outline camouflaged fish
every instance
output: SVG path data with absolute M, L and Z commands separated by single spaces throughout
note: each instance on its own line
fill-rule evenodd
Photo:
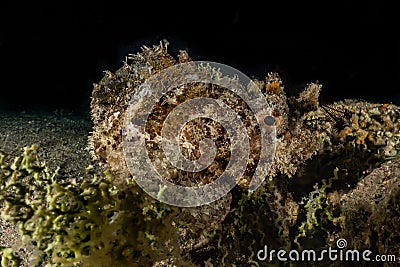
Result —
M 268 187 L 270 182 L 283 176 L 292 177 L 299 174 L 306 162 L 321 153 L 329 154 L 339 150 L 344 146 L 352 146 L 360 149 L 371 150 L 374 156 L 385 157 L 396 157 L 400 140 L 400 112 L 397 106 L 390 104 L 372 104 L 361 101 L 347 100 L 326 105 L 319 105 L 319 96 L 322 86 L 317 83 L 309 83 L 298 96 L 287 96 L 281 79 L 277 73 L 268 73 L 264 80 L 254 80 L 266 98 L 272 109 L 272 115 L 265 118 L 263 124 L 276 128 L 276 146 L 274 160 L 267 178 L 264 183 L 264 187 Z M 192 121 L 185 126 L 179 136 L 182 152 L 189 159 L 199 158 L 199 140 L 210 137 L 217 145 L 217 153 L 212 165 L 199 173 L 187 172 L 174 168 L 166 162 L 157 139 L 162 128 L 162 124 L 166 117 L 174 108 L 188 99 L 200 97 L 220 98 L 239 115 L 246 128 L 250 141 L 250 155 L 246 169 L 238 184 L 245 191 L 249 184 L 260 157 L 260 132 L 257 126 L 257 120 L 242 100 L 230 91 L 208 84 L 196 84 L 174 89 L 160 99 L 150 115 L 146 129 L 149 135 L 146 145 L 149 156 L 157 168 L 166 168 L 163 178 L 180 185 L 204 184 L 213 181 L 220 176 L 229 162 L 230 144 L 223 127 L 208 119 L 199 119 Z M 91 102 L 91 115 L 94 125 L 90 136 L 88 149 L 93 157 L 114 173 L 116 185 L 123 186 L 125 179 L 131 176 L 124 159 L 121 134 L 126 111 L 130 100 L 137 90 L 148 78 L 166 68 L 181 63 L 190 62 L 191 58 L 186 51 L 180 51 L 176 58 L 170 55 L 167 50 L 167 43 L 162 42 L 152 47 L 143 47 L 141 52 L 128 56 L 123 66 L 114 73 L 107 71 L 99 83 L 94 85 Z M 189 250 L 201 247 L 207 244 L 211 232 L 220 227 L 231 209 L 232 196 L 230 193 L 221 199 L 211 204 L 195 208 L 181 208 L 181 215 L 176 218 L 175 223 L 182 238 L 182 248 Z M 284 209 L 280 209 L 281 217 L 287 217 L 291 224 L 281 227 L 290 227 L 297 222 L 298 205 L 287 191 L 278 193 L 283 196 Z

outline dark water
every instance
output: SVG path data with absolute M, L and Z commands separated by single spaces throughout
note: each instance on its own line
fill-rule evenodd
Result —
M 398 89 L 400 68 L 399 60 L 400 48 L 395 20 L 394 9 L 386 3 L 367 1 L 360 5 L 353 1 L 341 2 L 333 4 L 269 2 L 266 7 L 251 3 L 231 4 L 218 7 L 204 3 L 191 7 L 177 6 L 166 2 L 157 6 L 134 2 L 110 5 L 101 1 L 89 1 L 84 3 L 44 4 L 36 3 L 8 3 L 0 7 L 0 89 L 0 107 L 11 109 L 28 109 L 34 107 L 54 109 L 88 109 L 93 84 L 101 79 L 104 70 L 114 71 L 120 67 L 127 54 L 139 52 L 141 46 L 157 44 L 164 38 L 169 41 L 171 54 L 175 54 L 181 49 L 187 49 L 194 60 L 216 61 L 235 67 L 251 77 L 263 78 L 266 72 L 275 71 L 281 74 L 289 91 L 296 92 L 307 83 L 318 81 L 323 84 L 323 96 L 328 102 L 345 98 L 364 99 L 370 101 L 400 103 L 400 94 Z

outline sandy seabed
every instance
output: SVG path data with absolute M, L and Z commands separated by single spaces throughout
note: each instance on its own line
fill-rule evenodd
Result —
M 85 168 L 93 163 L 89 154 L 86 149 L 88 136 L 92 128 L 92 124 L 89 114 L 85 112 L 51 111 L 0 111 L 0 149 L 10 155 L 9 159 L 12 159 L 21 154 L 25 146 L 31 146 L 33 143 L 39 145 L 39 159 L 47 165 L 53 171 L 59 166 L 59 176 L 65 179 L 72 178 L 83 178 L 85 173 Z M 22 266 L 29 266 L 29 260 L 30 250 L 21 246 L 21 238 L 13 224 L 0 219 L 0 246 L 16 248 L 23 260 Z

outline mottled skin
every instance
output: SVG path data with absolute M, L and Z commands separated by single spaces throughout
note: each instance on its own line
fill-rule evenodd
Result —
M 124 170 L 127 175 L 126 165 L 123 161 L 121 142 L 121 133 L 125 112 L 130 98 L 137 87 L 153 74 L 165 68 L 181 62 L 187 62 L 189 58 L 186 52 L 182 50 L 177 60 L 168 54 L 165 45 L 161 44 L 152 48 L 144 47 L 142 52 L 130 57 L 131 63 L 125 62 L 123 67 L 117 70 L 115 74 L 107 71 L 103 79 L 94 86 L 91 105 L 92 117 L 94 124 L 93 132 L 89 139 L 89 148 L 93 157 L 102 163 L 106 163 L 108 168 L 118 172 Z M 318 109 L 318 100 L 320 86 L 316 84 L 310 84 L 298 98 L 292 100 L 297 106 L 290 113 L 297 115 L 289 120 L 289 106 L 282 82 L 277 73 L 269 73 L 264 81 L 255 81 L 266 96 L 272 107 L 278 139 L 276 157 L 276 161 L 271 171 L 270 177 L 274 177 L 279 172 L 289 175 L 293 175 L 298 167 L 313 155 L 321 146 L 316 134 L 319 129 L 312 129 L 307 123 L 307 116 Z M 177 99 L 183 102 L 183 97 L 170 95 L 161 101 L 161 108 L 165 113 L 178 104 Z M 211 88 L 198 88 L 199 92 L 186 94 L 182 96 L 191 97 L 199 95 L 204 96 L 218 96 L 218 94 L 212 95 Z M 239 100 L 228 100 L 235 104 L 240 105 Z M 246 114 L 248 120 L 252 120 L 250 113 Z M 308 144 L 305 148 L 303 143 L 307 140 Z M 252 135 L 256 135 L 255 131 Z

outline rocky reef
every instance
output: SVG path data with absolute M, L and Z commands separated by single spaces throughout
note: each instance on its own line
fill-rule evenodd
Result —
M 219 98 L 239 115 L 249 137 L 250 154 L 246 169 L 231 192 L 217 201 L 198 207 L 176 207 L 161 203 L 148 196 L 135 182 L 135 177 L 129 171 L 124 156 L 122 135 L 126 113 L 131 99 L 147 79 L 167 68 L 182 63 L 192 62 L 186 50 L 175 57 L 169 54 L 166 42 L 152 47 L 143 47 L 142 51 L 128 56 L 122 67 L 114 72 L 107 71 L 99 83 L 94 85 L 91 102 L 91 115 L 94 126 L 89 139 L 88 149 L 108 175 L 88 173 L 95 179 L 60 185 L 48 174 L 39 179 L 45 171 L 44 167 L 32 168 L 29 162 L 36 162 L 32 154 L 36 148 L 26 150 L 24 156 L 11 167 L 2 159 L 1 194 L 9 207 L 5 214 L 10 221 L 21 224 L 20 229 L 39 250 L 39 255 L 60 266 L 72 266 L 79 263 L 85 266 L 198 266 L 256 266 L 285 265 L 275 257 L 271 260 L 260 260 L 258 253 L 266 244 L 271 249 L 288 251 L 311 249 L 322 251 L 337 245 L 338 240 L 345 240 L 349 249 L 370 250 L 373 255 L 392 255 L 394 260 L 385 264 L 394 266 L 400 262 L 400 107 L 389 103 L 370 103 L 359 100 L 346 100 L 322 105 L 318 99 L 323 85 L 311 82 L 298 95 L 288 95 L 278 73 L 267 73 L 265 79 L 253 80 L 270 104 L 270 113 L 263 126 L 258 125 L 257 119 L 243 100 L 229 90 L 208 83 L 194 83 L 175 88 L 159 99 L 148 119 L 146 147 L 150 159 L 158 168 L 165 167 L 164 179 L 180 185 L 206 184 L 217 179 L 229 163 L 231 144 L 223 127 L 209 119 L 196 119 L 185 125 L 178 138 L 184 155 L 189 159 L 197 159 L 200 155 L 200 140 L 211 138 L 217 146 L 215 161 L 207 168 L 198 173 L 179 170 L 170 165 L 161 151 L 160 139 L 163 123 L 176 106 L 195 97 Z M 248 188 L 260 157 L 260 127 L 273 127 L 276 134 L 274 158 L 267 177 L 259 188 L 250 194 Z M 35 176 L 28 180 L 36 186 L 25 190 L 46 191 L 34 206 L 20 191 L 22 184 L 14 185 L 16 179 L 25 179 L 31 175 Z M 50 232 L 44 218 L 58 221 Z M 8 250 L 3 256 L 4 263 L 13 258 Z M 338 263 L 325 258 L 324 264 L 333 266 Z M 216 69 L 210 69 L 217 76 L 222 74 Z M 16 207 L 26 207 L 17 213 Z

